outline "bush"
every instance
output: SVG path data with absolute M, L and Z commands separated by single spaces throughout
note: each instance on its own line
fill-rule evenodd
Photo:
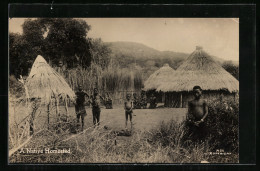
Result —
M 172 147 L 181 146 L 181 140 L 185 132 L 183 123 L 177 123 L 176 121 L 172 120 L 167 123 L 163 122 L 162 121 L 158 128 L 154 129 L 150 132 L 152 132 L 151 140 L 152 142 L 156 142 L 160 144 L 164 147 L 168 146 Z
M 238 149 L 238 128 L 239 130 L 238 119 L 239 109 L 238 102 L 236 101 L 226 99 L 222 100 L 216 99 L 217 100 L 210 101 L 208 105 L 209 107 L 209 111 L 208 116 L 205 122 L 206 122 L 207 127 L 210 134 L 210 143 L 215 146 L 213 147 L 216 149 L 223 149 L 226 151 L 237 151 Z
M 23 84 L 16 79 L 14 75 L 11 75 L 9 78 L 9 85 L 10 95 L 17 99 L 22 98 L 25 96 L 25 90 Z

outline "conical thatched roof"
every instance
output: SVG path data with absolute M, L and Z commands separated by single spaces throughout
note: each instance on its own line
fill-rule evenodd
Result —
M 174 77 L 167 77 L 167 83 L 161 84 L 157 89 L 157 91 L 165 91 L 163 92 L 172 91 L 191 91 L 195 85 L 199 85 L 203 90 L 226 90 L 230 92 L 237 92 L 239 89 L 239 83 L 237 79 L 236 79 L 221 66 L 214 61 L 213 58 L 208 55 L 202 48 L 197 46 L 196 49 L 178 69 L 177 69 Z
M 40 98 L 42 102 L 46 102 L 48 103 L 50 101 L 51 97 L 55 97 L 60 96 L 58 97 L 66 98 L 67 96 L 72 99 L 74 99 L 75 95 L 74 91 L 72 90 L 62 76 L 49 66 L 45 59 L 42 56 L 38 55 L 31 69 L 31 71 L 27 79 L 26 85 L 28 88 L 30 98 Z
M 167 64 L 164 64 L 164 66 L 160 68 L 160 69 L 156 71 L 152 74 L 150 76 L 144 83 L 144 89 L 145 91 L 157 89 L 159 86 L 165 82 L 166 82 L 168 77 L 172 77 L 175 72 L 176 71 Z

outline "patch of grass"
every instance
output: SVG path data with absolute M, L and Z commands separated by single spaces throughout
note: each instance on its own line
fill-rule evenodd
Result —
M 20 154 L 17 152 L 9 158 L 11 163 L 199 163 L 205 161 L 212 163 L 238 163 L 238 152 L 235 147 L 231 152 L 224 148 L 224 150 L 231 153 L 227 155 L 210 155 L 210 152 L 214 152 L 223 146 L 218 145 L 231 145 L 237 147 L 238 143 L 238 139 L 233 139 L 238 133 L 236 130 L 236 115 L 234 115 L 239 109 L 232 105 L 236 105 L 230 103 L 230 107 L 235 111 L 232 115 L 229 110 L 231 109 L 225 107 L 221 104 L 215 103 L 209 103 L 209 115 L 206 121 L 212 134 L 203 142 L 195 142 L 189 138 L 183 141 L 183 138 L 187 133 L 183 122 L 178 122 L 174 119 L 167 122 L 162 122 L 157 126 L 148 131 L 140 131 L 141 127 L 133 131 L 131 137 L 117 136 L 115 133 L 120 126 L 108 125 L 107 130 L 102 126 L 96 128 L 90 127 L 83 133 L 78 132 L 77 134 L 73 133 L 73 129 L 77 127 L 76 119 L 74 115 L 69 116 L 67 120 L 62 118 L 58 121 L 51 121 L 49 130 L 45 129 L 39 134 L 35 135 L 33 138 L 24 148 L 31 148 L 42 149 L 46 148 L 55 149 L 70 149 L 71 154 Z M 234 135 L 225 137 L 225 141 L 220 140 L 221 136 L 213 131 L 225 131 L 223 135 Z M 62 141 L 70 137 L 70 140 Z M 107 124 L 105 120 L 103 126 Z M 151 120 L 146 120 L 148 124 Z M 137 115 L 139 111 L 135 111 Z M 223 113 L 219 113 L 221 110 Z M 118 118 L 112 120 L 118 120 Z

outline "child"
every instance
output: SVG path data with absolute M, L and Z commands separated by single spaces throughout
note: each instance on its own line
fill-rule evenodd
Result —
M 131 131 L 132 129 L 132 124 L 133 126 L 132 121 L 133 106 L 133 102 L 131 100 L 131 95 L 129 94 L 127 94 L 127 99 L 124 104 L 125 114 L 126 119 L 125 126 L 126 131 L 127 129 L 128 116 L 129 114 L 131 125 Z
M 77 117 L 77 123 L 79 126 L 79 121 L 81 117 L 82 126 L 81 124 L 82 127 L 82 131 L 84 127 L 84 117 L 87 115 L 84 104 L 85 102 L 85 96 L 89 97 L 89 96 L 86 92 L 82 90 L 82 86 L 80 84 L 78 87 L 78 91 L 74 94 L 76 94 L 76 98 L 75 109 Z
M 100 106 L 100 99 L 103 100 L 104 100 L 103 97 L 101 97 L 98 93 L 98 89 L 96 88 L 94 88 L 94 95 L 91 96 L 91 100 L 90 102 L 92 105 L 93 122 L 93 123 L 95 127 L 97 123 L 99 126 L 100 122 L 100 115 L 101 111 Z
M 199 86 L 194 86 L 193 89 L 194 96 L 194 100 L 188 102 L 188 106 L 187 125 L 189 130 L 189 134 L 193 134 L 196 140 L 202 140 L 203 137 L 205 137 L 206 129 L 204 121 L 208 114 L 208 108 L 207 104 L 205 100 L 201 99 L 202 91 L 201 87 Z

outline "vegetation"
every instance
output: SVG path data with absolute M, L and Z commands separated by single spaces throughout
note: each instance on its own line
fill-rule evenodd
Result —
M 230 61 L 225 61 L 222 65 L 223 68 L 227 71 L 234 77 L 238 80 L 239 80 L 239 67 L 236 65 L 232 63 L 234 62 Z
M 35 163 L 71 163 L 102 162 L 121 163 L 125 162 L 185 163 L 206 161 L 211 162 L 238 162 L 238 102 L 226 101 L 213 101 L 209 103 L 209 115 L 206 121 L 210 133 L 204 143 L 196 142 L 186 146 L 184 145 L 194 140 L 183 138 L 187 133 L 183 123 L 178 123 L 172 120 L 166 123 L 161 123 L 159 127 L 149 131 L 142 132 L 138 130 L 132 133 L 130 140 L 123 143 L 117 140 L 118 135 L 115 130 L 105 130 L 101 127 L 97 129 L 90 128 L 79 135 L 87 133 L 87 136 L 77 136 L 75 117 L 67 117 L 63 119 L 63 114 L 51 117 L 49 128 L 46 127 L 46 106 L 39 106 L 35 103 L 26 101 L 24 85 L 16 79 L 21 75 L 27 76 L 30 68 L 37 55 L 42 55 L 64 78 L 74 91 L 79 84 L 83 85 L 84 90 L 91 91 L 95 86 L 104 92 L 110 92 L 115 94 L 119 91 L 140 91 L 149 75 L 167 63 L 175 70 L 188 55 L 183 53 L 157 51 L 139 44 L 130 43 L 132 48 L 122 42 L 117 44 L 105 43 L 100 39 L 89 39 L 87 34 L 91 27 L 84 20 L 68 19 L 29 19 L 24 22 L 22 34 L 10 33 L 10 69 L 9 86 L 10 90 L 9 139 L 9 150 L 13 150 L 14 154 L 10 158 L 10 163 L 20 163 L 24 162 Z M 48 148 L 53 149 L 67 147 L 71 148 L 72 154 L 30 155 L 23 155 L 14 150 L 24 143 L 28 143 L 26 147 L 37 148 Z M 218 149 L 223 149 L 233 154 L 225 157 L 211 156 L 207 153 Z M 233 66 L 229 63 L 224 63 L 223 67 L 238 79 L 238 67 Z M 51 105 L 50 113 L 55 113 L 55 106 Z M 25 114 L 19 116 L 17 111 Z M 31 131 L 32 126 L 34 131 L 33 137 Z
M 90 40 L 86 36 L 89 30 L 90 30 L 90 26 L 86 22 L 82 20 L 70 19 L 69 18 L 59 19 L 52 18 L 52 19 L 43 18 L 39 18 L 34 20 L 30 19 L 25 20 L 24 24 L 22 26 L 23 30 L 23 34 L 18 34 L 10 33 L 10 73 L 17 77 L 20 75 L 28 75 L 28 70 L 31 66 L 37 55 L 41 55 L 45 57 L 49 63 L 51 63 L 54 65 L 58 65 L 60 61 L 65 64 L 69 68 L 75 67 L 79 64 L 83 67 L 87 67 L 91 64 L 90 44 Z
M 216 107 L 216 112 L 222 111 L 226 114 L 231 112 L 229 109 L 223 108 L 221 103 L 216 101 L 209 104 L 209 115 L 206 121 L 208 125 L 207 127 L 210 131 L 210 135 L 205 135 L 205 142 L 195 141 L 189 138 L 184 141 L 184 137 L 187 133 L 183 122 L 180 123 L 173 120 L 167 122 L 163 122 L 157 127 L 151 130 L 142 132 L 139 130 L 134 131 L 131 136 L 125 140 L 119 139 L 120 134 L 116 130 L 103 127 L 95 128 L 89 127 L 83 133 L 74 134 L 77 128 L 75 118 L 69 116 L 68 120 L 55 121 L 55 117 L 48 131 L 44 125 L 37 125 L 41 132 L 35 134 L 31 140 L 26 146 L 26 148 L 32 148 L 41 149 L 45 148 L 56 149 L 70 148 L 71 154 L 49 154 L 25 155 L 17 152 L 12 155 L 10 159 L 10 163 L 20 163 L 24 162 L 37 163 L 119 163 L 132 163 L 136 162 L 141 163 L 198 163 L 202 162 L 217 163 L 238 163 L 238 128 L 237 120 L 238 120 L 236 108 L 228 115 L 234 115 L 233 119 L 226 115 L 225 123 L 222 121 L 223 117 L 222 114 L 213 112 L 211 108 Z M 226 155 L 213 155 L 209 152 L 215 152 L 223 149 Z M 220 137 L 215 131 L 222 131 L 224 137 Z M 38 111 L 36 115 L 41 116 Z M 232 120 L 232 124 L 228 120 Z M 101 124 L 106 126 L 106 123 Z

